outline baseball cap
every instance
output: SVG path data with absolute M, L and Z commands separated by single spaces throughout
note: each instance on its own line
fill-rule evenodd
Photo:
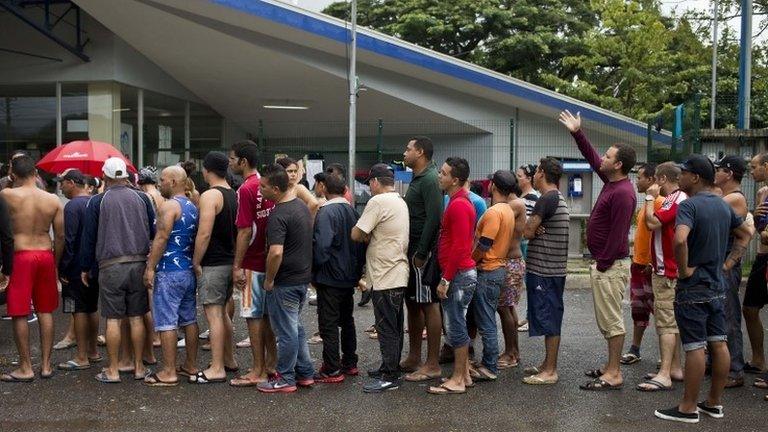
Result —
M 141 169 L 138 174 L 138 179 L 137 183 L 140 185 L 149 184 L 157 184 L 158 180 L 157 169 L 152 166 L 148 166 Z
M 111 157 L 105 161 L 103 166 L 102 171 L 108 178 L 115 179 L 125 179 L 129 177 L 126 164 L 122 159 L 115 157 Z
M 711 183 L 714 182 L 715 168 L 711 160 L 705 156 L 698 154 L 693 154 L 677 166 L 683 171 L 686 171 L 698 175 Z
M 386 164 L 382 163 L 377 163 L 371 167 L 368 177 L 366 181 L 368 183 L 373 178 L 384 178 L 386 177 L 394 179 L 394 173 L 392 169 Z
M 84 185 L 86 184 L 86 180 L 85 176 L 80 170 L 76 169 L 67 169 L 62 173 L 58 176 L 53 179 L 57 182 L 62 182 L 68 180 L 78 184 Z
M 727 169 L 733 172 L 735 176 L 742 177 L 745 173 L 747 168 L 746 163 L 742 157 L 736 156 L 725 156 L 720 160 L 714 163 L 715 168 L 722 168 Z

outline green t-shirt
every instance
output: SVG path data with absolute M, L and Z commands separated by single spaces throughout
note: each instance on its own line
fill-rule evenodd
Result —
M 405 199 L 409 212 L 410 227 L 408 255 L 410 260 L 415 254 L 422 259 L 426 258 L 433 248 L 437 240 L 438 236 L 443 207 L 442 192 L 439 188 L 437 167 L 432 163 L 419 174 L 415 174 L 406 192 Z

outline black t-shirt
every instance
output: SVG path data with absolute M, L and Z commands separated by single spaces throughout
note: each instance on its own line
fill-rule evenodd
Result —
M 215 187 L 214 189 L 220 192 L 223 198 L 223 205 L 221 210 L 215 217 L 214 223 L 212 228 L 210 242 L 206 253 L 201 261 L 201 266 L 213 266 L 232 265 L 234 260 L 234 252 L 236 240 L 236 230 L 235 223 L 237 212 L 237 196 L 235 191 L 231 189 L 222 187 Z
M 275 286 L 301 285 L 310 283 L 311 279 L 313 233 L 310 213 L 305 203 L 296 198 L 290 201 L 276 204 L 270 214 L 267 225 L 267 245 L 283 245 L 283 259 L 275 278 Z

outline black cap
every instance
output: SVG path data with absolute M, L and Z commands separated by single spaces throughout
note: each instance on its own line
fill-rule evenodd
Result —
M 727 169 L 733 172 L 734 176 L 741 178 L 745 173 L 747 168 L 746 163 L 742 157 L 736 156 L 724 156 L 721 160 L 714 163 L 715 168 L 722 168 Z
M 53 179 L 57 182 L 62 182 L 66 180 L 72 181 L 77 184 L 84 185 L 86 184 L 86 179 L 84 175 L 80 170 L 76 169 L 70 169 Z
M 714 182 L 715 168 L 711 160 L 705 156 L 698 154 L 694 154 L 690 156 L 680 164 L 677 166 L 683 171 L 687 171 L 700 176 L 702 178 L 712 183 Z
M 386 177 L 394 179 L 394 173 L 392 169 L 386 164 L 382 163 L 379 163 L 372 166 L 369 172 L 368 179 L 365 181 L 369 183 L 372 178 L 384 178 Z

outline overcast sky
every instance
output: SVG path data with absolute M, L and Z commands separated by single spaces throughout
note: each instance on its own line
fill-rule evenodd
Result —
M 712 0 L 661 0 L 662 6 L 664 10 L 669 12 L 676 11 L 678 16 L 687 10 L 692 9 L 711 12 L 712 8 Z M 334 2 L 334 0 L 278 0 L 314 11 L 322 11 L 328 5 Z M 736 31 L 736 35 L 740 34 L 740 23 L 738 18 L 731 20 L 730 24 Z M 754 17 L 753 32 L 757 33 L 759 17 Z M 768 34 L 764 33 L 759 40 L 763 41 L 768 40 Z

